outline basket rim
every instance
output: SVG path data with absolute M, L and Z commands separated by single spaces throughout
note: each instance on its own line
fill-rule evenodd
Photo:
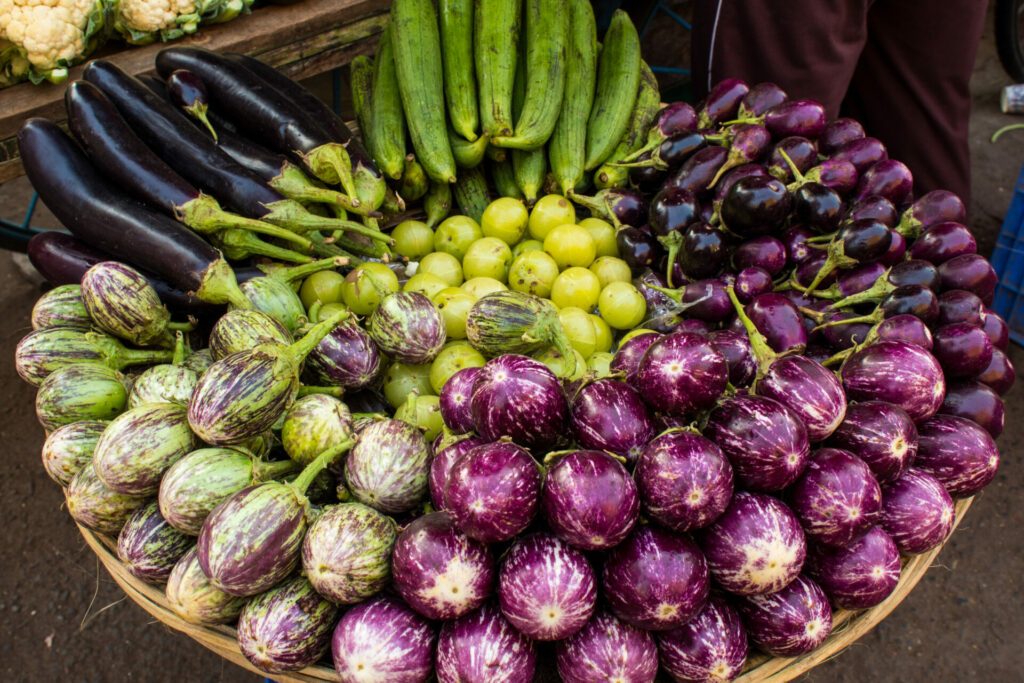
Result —
M 883 602 L 867 610 L 833 610 L 833 631 L 823 645 L 806 655 L 787 658 L 756 654 L 748 659 L 743 672 L 736 680 L 740 683 L 783 683 L 790 681 L 839 654 L 886 618 L 910 593 L 924 576 L 938 555 L 949 541 L 973 502 L 973 497 L 956 501 L 953 529 L 944 542 L 926 553 L 902 558 L 901 575 L 896 588 Z M 77 524 L 81 534 L 108 572 L 129 598 L 162 624 L 191 638 L 208 649 L 237 665 L 262 676 L 268 675 L 254 666 L 242 655 L 237 643 L 234 629 L 227 626 L 202 626 L 185 621 L 172 610 L 161 588 L 144 582 L 129 573 L 116 555 L 116 541 Z M 335 671 L 328 666 L 314 665 L 297 672 L 274 674 L 274 680 L 280 683 L 313 683 L 338 680 Z

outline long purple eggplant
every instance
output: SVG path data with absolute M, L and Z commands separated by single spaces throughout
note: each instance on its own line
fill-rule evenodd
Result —
M 233 272 L 219 252 L 194 233 L 170 219 L 123 195 L 103 179 L 74 142 L 55 124 L 45 119 L 33 118 L 24 123 L 18 134 L 19 149 L 27 175 L 40 195 L 61 222 L 76 236 L 91 246 L 118 258 L 135 263 L 167 279 L 170 283 L 211 303 L 230 303 L 241 308 L 250 308 L 250 304 L 239 288 Z
M 234 239 L 234 244 L 255 254 L 288 260 L 307 260 L 301 253 L 296 259 L 288 251 L 266 243 L 245 231 L 265 234 L 308 248 L 312 245 L 309 240 L 287 229 L 225 212 L 214 198 L 202 193 L 167 165 L 135 134 L 116 108 L 97 86 L 81 79 L 68 86 L 65 97 L 70 129 L 96 166 L 119 187 L 204 235 L 218 234 L 220 240 Z
M 90 62 L 82 76 L 103 91 L 143 141 L 172 168 L 197 187 L 213 194 L 239 213 L 299 232 L 339 229 L 364 235 L 386 243 L 390 239 L 377 231 L 357 223 L 318 216 L 310 213 L 299 203 L 288 199 L 267 185 L 256 175 L 234 162 L 212 139 L 197 128 L 169 102 L 112 63 L 104 60 Z

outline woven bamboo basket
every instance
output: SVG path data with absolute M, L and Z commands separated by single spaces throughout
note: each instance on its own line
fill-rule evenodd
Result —
M 865 634 L 890 614 L 909 594 L 923 577 L 941 550 L 942 545 L 927 553 L 903 559 L 901 578 L 894 592 L 882 603 L 868 610 L 854 611 L 839 610 L 833 613 L 833 632 L 820 648 L 804 656 L 792 658 L 774 658 L 757 654 L 751 656 L 739 681 L 743 683 L 781 683 L 792 680 L 838 654 Z M 237 644 L 234 629 L 222 626 L 203 627 L 184 621 L 172 611 L 161 588 L 145 583 L 128 573 L 116 555 L 116 542 L 80 526 L 80 532 L 116 582 L 132 600 L 164 625 L 185 634 L 222 657 L 255 673 L 263 674 L 244 658 Z M 279 683 L 311 683 L 336 680 L 335 671 L 330 667 L 319 665 L 288 674 L 276 674 L 272 677 Z M 963 518 L 973 499 L 957 501 L 954 531 Z

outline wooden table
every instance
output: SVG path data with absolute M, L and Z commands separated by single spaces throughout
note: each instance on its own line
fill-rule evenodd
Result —
M 355 56 L 371 52 L 387 20 L 389 0 L 305 0 L 291 5 L 265 7 L 228 23 L 201 28 L 197 34 L 171 44 L 192 44 L 220 51 L 240 52 L 257 57 L 279 68 L 295 79 L 309 78 L 347 63 Z M 65 119 L 63 101 L 65 85 L 23 83 L 0 91 L 0 184 L 23 174 L 15 137 L 23 121 L 34 116 L 42 116 L 61 122 Z M 155 55 L 165 44 L 159 43 L 142 47 L 125 46 L 115 52 L 100 55 L 134 74 L 153 72 Z M 79 65 L 71 70 L 69 81 L 78 78 L 83 67 Z

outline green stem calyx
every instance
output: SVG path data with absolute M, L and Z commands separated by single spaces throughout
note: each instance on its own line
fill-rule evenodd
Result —
M 765 336 L 758 330 L 753 322 L 746 313 L 744 308 L 735 293 L 734 289 L 731 285 L 726 287 L 727 293 L 734 307 L 738 318 L 741 322 L 748 336 L 754 356 L 758 366 L 757 380 L 765 375 L 769 367 L 781 356 L 771 348 Z
M 290 484 L 303 496 L 313 480 L 338 457 L 348 451 L 356 443 L 352 438 L 337 444 L 320 453 Z

